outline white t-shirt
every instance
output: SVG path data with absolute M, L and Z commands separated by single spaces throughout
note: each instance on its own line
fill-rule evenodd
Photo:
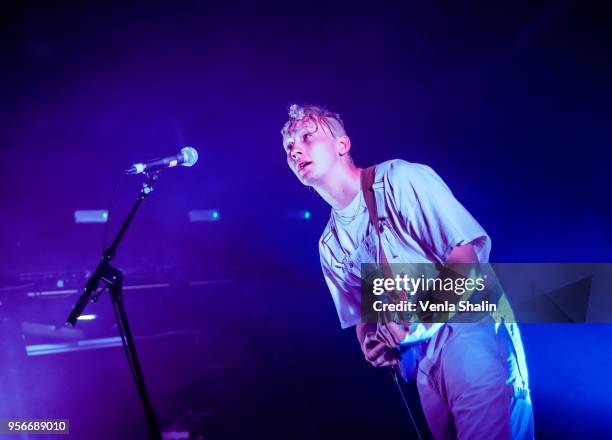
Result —
M 332 215 L 337 226 L 335 229 L 340 246 L 349 253 L 354 252 L 364 240 L 370 220 L 364 198 L 363 192 L 359 191 L 358 193 L 348 206 L 340 210 L 332 209 Z
M 390 160 L 376 166 L 375 185 L 383 185 L 387 227 L 380 234 L 382 245 L 389 263 L 444 263 L 455 246 L 472 243 L 480 263 L 488 262 L 491 245 L 490 237 L 471 215 L 457 200 L 443 181 L 430 167 L 401 160 Z M 353 201 L 342 210 L 332 210 L 330 219 L 320 239 L 319 246 L 322 269 L 343 329 L 360 323 L 361 271 L 360 263 L 380 263 L 378 236 L 371 223 L 361 190 Z

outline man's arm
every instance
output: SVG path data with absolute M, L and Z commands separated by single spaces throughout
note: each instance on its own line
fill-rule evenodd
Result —
M 471 214 L 457 199 L 442 179 L 434 170 L 425 165 L 413 164 L 398 160 L 393 162 L 387 174 L 389 187 L 393 189 L 393 205 L 405 223 L 404 232 L 416 239 L 428 255 L 429 260 L 449 264 L 460 262 L 473 263 L 470 251 L 461 248 L 470 244 L 480 263 L 488 261 L 491 243 L 487 233 Z M 450 254 L 455 253 L 451 259 Z
M 464 245 L 454 247 L 452 251 L 448 257 L 445 263 L 449 268 L 453 269 L 453 264 L 463 264 L 478 263 L 478 258 L 471 243 Z
M 446 268 L 455 272 L 463 276 L 467 276 L 466 269 L 472 263 L 478 263 L 478 258 L 471 243 L 454 247 L 448 257 L 445 263 Z M 375 337 L 379 342 L 389 347 L 396 347 L 403 342 L 408 332 L 407 328 L 404 324 L 387 323 L 377 327 Z M 366 351 L 365 347 L 366 340 L 359 342 L 362 343 L 362 349 L 366 358 L 373 357 L 376 359 L 385 353 L 377 346 L 373 345 Z
M 440 276 L 468 276 L 467 272 L 472 264 L 487 261 L 490 248 L 490 241 L 485 231 L 463 206 L 459 203 L 443 180 L 429 167 L 397 160 L 392 162 L 387 175 L 389 188 L 393 188 L 393 203 L 406 224 L 406 231 L 410 230 L 410 235 L 417 239 L 433 260 L 444 263 L 445 267 Z M 378 326 L 377 338 L 389 347 L 395 347 L 403 341 L 408 332 L 406 326 L 388 323 Z

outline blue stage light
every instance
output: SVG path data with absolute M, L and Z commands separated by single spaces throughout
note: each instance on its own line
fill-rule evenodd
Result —
M 108 211 L 104 210 L 76 210 L 74 213 L 75 223 L 106 223 L 108 219 Z
M 220 212 L 215 209 L 197 209 L 195 210 L 190 210 L 188 214 L 190 222 L 203 222 L 220 221 Z
M 312 214 L 310 210 L 289 210 L 285 211 L 285 219 L 290 220 L 310 220 L 312 216 Z

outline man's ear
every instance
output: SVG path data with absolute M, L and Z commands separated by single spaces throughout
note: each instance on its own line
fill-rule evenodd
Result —
M 345 135 L 344 135 L 337 138 L 338 153 L 341 157 L 349 153 L 351 146 L 351 141 L 349 137 Z

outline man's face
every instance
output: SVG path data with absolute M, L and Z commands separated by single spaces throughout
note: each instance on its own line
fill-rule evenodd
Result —
M 311 119 L 305 119 L 296 123 L 283 140 L 288 165 L 304 185 L 311 186 L 324 180 L 339 159 L 337 151 L 337 140 L 330 132 L 328 127 L 320 122 L 316 124 Z

